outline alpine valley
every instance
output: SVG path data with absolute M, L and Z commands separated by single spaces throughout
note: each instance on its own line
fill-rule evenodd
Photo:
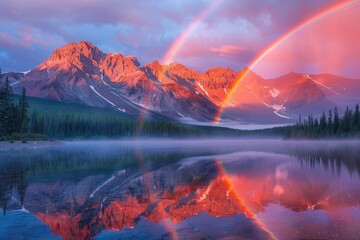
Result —
M 29 96 L 50 99 L 61 102 L 82 104 L 109 108 L 136 116 L 158 116 L 178 120 L 182 122 L 211 124 L 216 117 L 218 112 L 222 111 L 220 122 L 242 124 L 248 123 L 257 124 L 282 124 L 295 122 L 300 114 L 304 116 L 311 114 L 318 116 L 325 110 L 337 107 L 340 113 L 348 106 L 353 107 L 355 103 L 360 102 L 360 88 L 359 79 L 351 79 L 328 74 L 289 73 L 274 79 L 265 79 L 248 69 L 234 71 L 228 68 L 216 67 L 201 73 L 176 62 L 166 65 L 161 65 L 157 60 L 145 65 L 140 64 L 136 57 L 123 55 L 118 53 L 104 53 L 91 43 L 86 41 L 76 43 L 70 43 L 54 51 L 50 57 L 30 71 L 21 73 L 17 72 L 11 72 L 4 74 L 9 80 L 11 86 L 18 95 L 24 86 Z

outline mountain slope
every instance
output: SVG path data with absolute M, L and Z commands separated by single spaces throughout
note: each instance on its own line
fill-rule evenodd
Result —
M 70 103 L 79 103 L 93 106 L 106 107 L 132 115 L 145 117 L 149 115 L 158 114 L 174 119 L 185 120 L 191 119 L 209 123 L 215 119 L 219 111 L 222 111 L 221 120 L 226 121 L 261 123 L 287 123 L 295 121 L 299 114 L 320 114 L 323 110 L 337 106 L 341 110 L 347 105 L 351 105 L 360 100 L 357 94 L 360 89 L 359 79 L 349 79 L 327 74 L 315 75 L 292 73 L 273 79 L 266 80 L 248 69 L 237 72 L 227 68 L 217 67 L 202 73 L 175 62 L 168 65 L 161 65 L 157 60 L 142 66 L 135 57 L 120 54 L 104 53 L 89 42 L 84 41 L 77 43 L 70 43 L 54 51 L 52 55 L 42 63 L 29 72 L 21 73 L 9 73 L 4 75 L 9 76 L 11 84 L 17 94 L 24 86 L 30 96 L 52 99 L 58 101 Z

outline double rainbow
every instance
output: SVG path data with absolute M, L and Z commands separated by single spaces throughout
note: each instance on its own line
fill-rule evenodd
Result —
M 294 27 L 269 45 L 254 58 L 250 63 L 248 67 L 244 69 L 242 73 L 233 86 L 229 91 L 229 93 L 224 100 L 222 105 L 219 108 L 214 118 L 214 122 L 217 123 L 221 120 L 222 111 L 229 105 L 230 100 L 240 83 L 255 66 L 271 52 L 282 44 L 288 39 L 295 34 L 305 30 L 315 24 L 334 13 L 351 8 L 353 4 L 359 2 L 358 0 L 352 1 L 344 0 L 330 6 L 322 10 Z M 162 68 L 159 78 L 160 80 L 163 78 L 168 66 L 177 55 L 179 51 L 184 45 L 193 32 L 197 29 L 201 22 L 217 9 L 225 0 L 213 0 L 205 9 L 201 11 L 187 27 L 181 33 L 173 42 L 160 62 L 166 66 Z M 140 116 L 137 129 L 139 133 L 142 127 L 144 116 Z

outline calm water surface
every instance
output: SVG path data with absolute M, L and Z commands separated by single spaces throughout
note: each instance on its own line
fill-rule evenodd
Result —
M 267 140 L 149 140 L 132 141 L 70 142 L 49 148 L 0 151 L 0 239 L 279 239 L 360 239 L 360 142 L 318 142 Z

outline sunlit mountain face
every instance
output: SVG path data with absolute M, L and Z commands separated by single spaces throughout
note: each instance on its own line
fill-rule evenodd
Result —
M 120 54 L 104 53 L 91 43 L 86 41 L 76 43 L 70 43 L 54 51 L 51 56 L 34 69 L 26 73 L 12 73 L 6 74 L 16 93 L 20 93 L 24 86 L 30 96 L 45 98 L 68 103 L 79 103 L 94 106 L 105 107 L 135 116 L 141 115 L 145 117 L 155 114 L 168 118 L 190 123 L 203 122 L 209 124 L 222 122 L 251 123 L 264 124 L 291 123 L 298 119 L 298 115 L 320 114 L 326 109 L 337 107 L 340 112 L 359 101 L 359 95 L 360 87 L 358 79 L 352 79 L 329 74 L 315 74 L 289 73 L 274 79 L 264 79 L 248 68 L 243 69 L 237 72 L 227 68 L 218 67 L 209 69 L 203 73 L 176 62 L 166 65 L 161 65 L 157 60 L 145 65 L 140 64 L 137 58 Z
M 161 147 L 152 147 L 150 142 L 128 142 L 119 147 L 118 142 L 68 144 L 37 152 L 29 150 L 11 154 L 4 152 L 0 156 L 9 160 L 2 163 L 3 169 L 13 169 L 2 173 L 2 187 L 1 198 L 5 216 L 22 209 L 30 214 L 35 216 L 44 224 L 48 226 L 54 235 L 67 239 L 102 239 L 152 236 L 156 239 L 163 237 L 174 239 L 205 237 L 245 236 L 258 239 L 330 238 L 336 234 L 342 239 L 356 237 L 359 220 L 357 216 L 360 193 L 359 185 L 358 142 L 339 143 L 335 148 L 332 142 L 294 144 L 271 140 L 258 142 L 236 140 L 220 141 L 213 140 L 204 142 L 168 141 L 163 143 Z M 9 233 L 1 227 L 0 232 Z M 25 228 L 23 232 L 32 231 Z M 345 226 L 348 231 L 342 232 Z M 216 228 L 212 229 L 214 223 Z

